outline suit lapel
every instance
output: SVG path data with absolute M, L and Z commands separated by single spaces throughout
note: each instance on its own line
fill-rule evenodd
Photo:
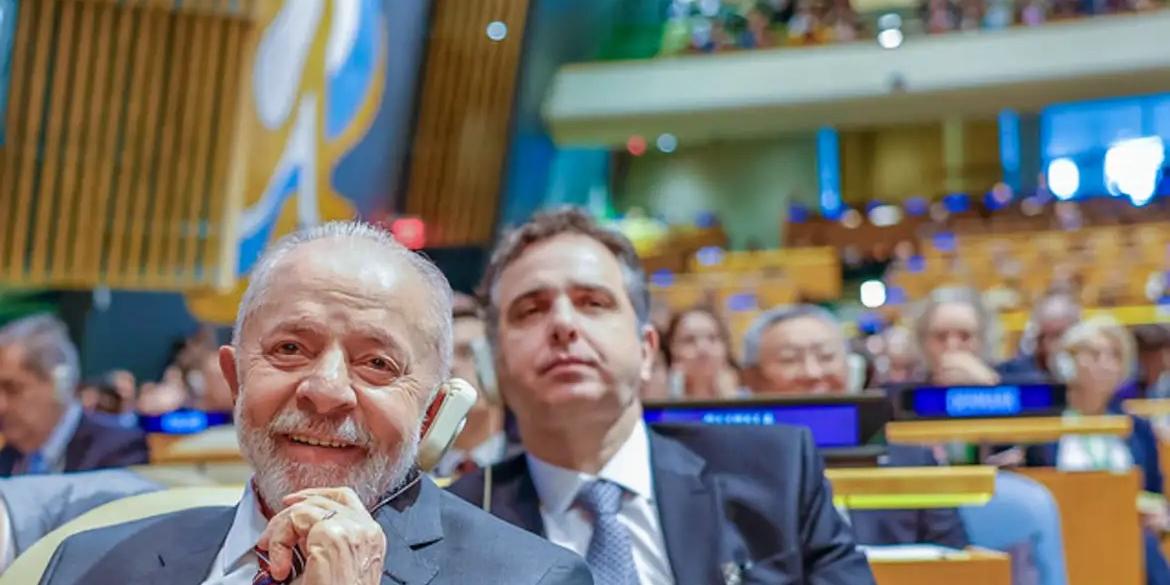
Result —
M 545 536 L 543 521 L 540 511 L 540 500 L 528 468 L 526 455 L 520 453 L 512 460 L 485 470 L 484 482 L 491 482 L 491 511 L 493 515 L 509 523 L 541 536 Z
M 235 507 L 205 509 L 202 513 L 192 513 L 181 516 L 177 522 L 161 522 L 146 528 L 120 546 L 127 551 L 153 551 L 154 554 L 131 553 L 125 556 L 144 566 L 138 570 L 127 570 L 127 574 L 138 574 L 129 582 L 135 585 L 201 583 L 211 570 L 211 566 L 228 533 L 235 515 Z
M 64 455 L 64 471 L 69 472 L 80 470 L 83 466 L 84 460 L 91 447 L 93 434 L 88 415 L 83 414 L 79 420 L 73 435 L 67 444 Z
M 676 584 L 704 584 L 722 581 L 719 566 L 722 549 L 720 541 L 712 542 L 713 535 L 718 540 L 720 533 L 719 512 L 717 487 L 702 475 L 705 461 L 680 443 L 650 430 L 649 438 L 657 506 L 668 555 Z
M 398 585 L 424 585 L 433 579 L 440 566 L 443 534 L 441 519 L 441 491 L 424 475 L 416 486 L 376 512 L 376 519 L 386 533 L 387 545 L 383 583 L 392 583 Z

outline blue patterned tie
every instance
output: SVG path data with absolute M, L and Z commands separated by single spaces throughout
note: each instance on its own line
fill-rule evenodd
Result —
M 586 560 L 593 573 L 596 585 L 638 585 L 639 581 L 633 557 L 630 535 L 627 527 L 619 521 L 618 514 L 620 510 L 624 491 L 621 486 L 606 480 L 596 480 L 584 486 L 576 499 L 594 518 L 593 532 L 586 555 Z

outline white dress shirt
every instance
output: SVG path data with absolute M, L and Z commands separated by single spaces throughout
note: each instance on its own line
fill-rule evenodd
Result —
M 259 561 L 253 550 L 268 523 L 261 511 L 250 481 L 237 507 L 233 521 L 225 540 L 212 565 L 211 571 L 201 585 L 251 585 L 259 569 Z M 297 578 L 292 584 L 298 583 L 302 579 Z
M 528 454 L 529 469 L 541 503 L 540 509 L 548 540 L 585 557 L 593 531 L 592 517 L 575 501 L 583 485 L 600 478 L 610 480 L 627 490 L 617 519 L 629 530 L 634 561 L 641 585 L 673 585 L 673 578 L 661 528 L 654 490 L 647 428 L 640 420 L 630 436 L 597 476 L 555 466 Z

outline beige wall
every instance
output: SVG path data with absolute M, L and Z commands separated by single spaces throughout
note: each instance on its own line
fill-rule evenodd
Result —
M 672 222 L 689 222 L 702 210 L 714 211 L 720 218 L 730 238 L 732 248 L 742 250 L 751 239 L 766 248 L 780 246 L 780 223 L 786 218 L 790 200 L 802 201 L 815 210 L 817 203 L 816 139 L 812 133 L 792 136 L 709 144 L 687 150 L 683 144 L 677 152 L 667 155 L 654 152 L 631 160 L 625 176 L 615 190 L 615 207 L 623 211 L 635 206 L 666 217 Z

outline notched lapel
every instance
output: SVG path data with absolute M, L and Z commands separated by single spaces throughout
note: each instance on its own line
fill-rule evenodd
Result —
M 207 510 L 202 514 L 193 514 L 179 518 L 177 522 L 164 522 L 149 527 L 121 545 L 128 550 L 153 550 L 154 554 L 130 557 L 144 558 L 143 563 L 150 563 L 128 581 L 128 585 L 156 585 L 160 583 L 201 583 L 211 570 L 211 566 L 228 533 L 235 515 L 235 506 Z
M 651 431 L 650 436 L 651 454 L 657 505 L 668 555 L 676 583 L 680 585 L 705 585 L 722 582 L 721 557 L 723 549 L 718 484 L 703 474 L 704 460 L 680 443 Z
M 377 512 L 376 519 L 383 528 L 387 539 L 387 551 L 384 567 L 383 584 L 407 585 L 424 585 L 432 581 L 440 568 L 443 536 L 441 520 L 441 492 L 429 478 L 424 476 L 416 486 Z

